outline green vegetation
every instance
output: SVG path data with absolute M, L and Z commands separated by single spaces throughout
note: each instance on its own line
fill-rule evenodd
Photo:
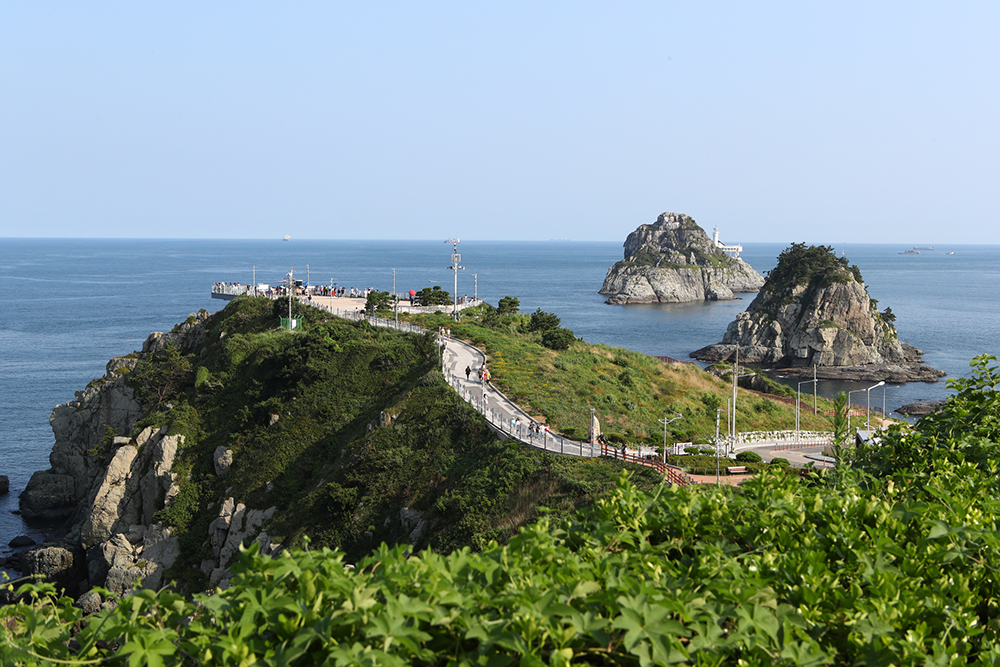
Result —
M 373 290 L 368 293 L 366 300 L 365 311 L 370 314 L 387 314 L 391 312 L 394 304 L 394 297 L 387 291 L 379 291 Z
M 607 461 L 590 462 L 546 453 L 496 439 L 484 420 L 445 384 L 438 369 L 433 336 L 404 334 L 336 318 L 314 308 L 303 308 L 304 330 L 294 334 L 276 330 L 279 316 L 287 312 L 287 302 L 239 297 L 208 321 L 204 347 L 185 356 L 172 344 L 160 355 L 145 354 L 127 380 L 152 410 L 134 429 L 163 425 L 186 438 L 173 469 L 183 477 L 176 501 L 155 517 L 173 528 L 182 543 L 182 557 L 170 573 L 183 584 L 197 585 L 198 563 L 211 555 L 206 544 L 207 527 L 218 514 L 218 502 L 228 496 L 253 508 L 278 508 L 267 531 L 287 545 L 303 545 L 308 536 L 314 546 L 338 549 L 358 560 L 380 543 L 408 543 L 414 527 L 400 521 L 401 508 L 422 513 L 426 531 L 417 546 L 429 545 L 442 552 L 471 545 L 478 548 L 493 540 L 503 541 L 544 512 L 561 516 L 610 489 L 623 464 Z M 233 451 L 234 462 L 224 479 L 214 474 L 213 452 L 221 445 Z M 660 480 L 653 470 L 641 472 L 638 483 L 649 489 Z
M 242 555 L 231 588 L 186 600 L 170 590 L 143 591 L 88 619 L 46 585 L 24 586 L 25 602 L 0 608 L 0 660 L 7 665 L 36 665 L 64 661 L 140 665 L 406 665 L 410 664 L 555 665 L 586 664 L 635 665 L 994 665 L 1000 663 L 1000 591 L 995 570 L 1000 558 L 1000 459 L 1000 375 L 989 357 L 980 357 L 971 378 L 951 382 L 957 393 L 934 418 L 924 418 L 910 432 L 893 428 L 878 446 L 860 448 L 851 467 L 841 464 L 829 474 L 788 475 L 776 466 L 736 487 L 662 487 L 642 492 L 623 474 L 613 491 L 565 521 L 545 519 L 524 527 L 506 543 L 489 543 L 479 552 L 459 548 L 446 556 L 429 549 L 411 555 L 402 547 L 379 546 L 349 569 L 344 555 L 323 549 L 299 550 L 275 559 L 258 557 L 254 547 Z
M 692 364 L 667 364 L 638 352 L 583 342 L 559 327 L 559 317 L 539 310 L 532 314 L 498 315 L 496 310 L 485 306 L 463 310 L 461 322 L 454 322 L 446 313 L 410 318 L 433 331 L 442 326 L 450 327 L 453 335 L 469 341 L 487 353 L 493 383 L 536 418 L 569 437 L 587 437 L 591 408 L 595 409 L 605 435 L 623 442 L 653 446 L 663 445 L 663 427 L 657 422 L 666 414 L 682 413 L 683 418 L 668 425 L 668 442 L 707 442 L 715 436 L 716 410 L 724 410 L 731 393 L 731 383 L 715 377 Z M 794 401 L 772 399 L 765 395 L 740 389 L 737 416 L 741 430 L 779 430 L 795 428 Z M 829 430 L 831 402 L 819 400 L 819 414 L 803 408 L 801 412 L 802 430 Z M 542 322 L 552 331 L 565 331 L 567 347 L 555 350 L 545 344 Z M 781 385 L 770 390 L 787 396 L 789 390 Z
M 418 291 L 414 297 L 415 303 L 422 306 L 445 305 L 453 303 L 451 296 L 448 291 L 442 290 L 439 285 L 435 285 L 431 287 L 426 287 Z
M 501 298 L 496 309 L 499 315 L 509 315 L 518 313 L 520 305 L 519 301 L 516 297 L 506 296 Z
M 805 286 L 817 289 L 836 283 L 843 283 L 852 280 L 863 282 L 860 271 L 856 266 L 850 265 L 845 256 L 837 257 L 832 246 L 808 246 L 803 243 L 794 243 L 779 254 L 775 268 L 768 272 L 764 290 L 773 294 L 782 294 L 797 286 Z

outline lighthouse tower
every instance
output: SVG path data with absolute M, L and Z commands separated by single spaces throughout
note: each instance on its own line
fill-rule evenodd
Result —
M 743 250 L 742 245 L 727 245 L 722 243 L 719 239 L 719 231 L 717 227 L 714 228 L 713 240 L 716 247 L 734 257 L 738 258 L 740 253 Z

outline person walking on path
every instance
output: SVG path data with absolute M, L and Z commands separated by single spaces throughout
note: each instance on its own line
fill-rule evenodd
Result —
M 471 373 L 471 367 L 469 366 L 467 366 L 465 370 L 466 378 L 467 376 L 467 381 L 469 381 Z

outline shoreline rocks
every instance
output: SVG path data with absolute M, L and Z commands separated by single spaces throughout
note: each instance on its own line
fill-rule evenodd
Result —
M 945 405 L 946 401 L 940 400 L 918 402 L 905 405 L 897 409 L 896 412 L 910 417 L 922 417 L 933 413 L 940 409 Z

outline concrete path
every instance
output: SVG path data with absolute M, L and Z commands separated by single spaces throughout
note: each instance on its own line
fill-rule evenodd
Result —
M 550 432 L 546 426 L 533 418 L 488 381 L 482 380 L 480 371 L 485 367 L 485 355 L 472 345 L 446 334 L 438 336 L 443 345 L 442 371 L 446 379 L 456 391 L 482 413 L 492 425 L 507 436 L 539 448 L 570 455 L 589 457 L 600 456 L 600 449 L 588 443 L 580 443 Z

